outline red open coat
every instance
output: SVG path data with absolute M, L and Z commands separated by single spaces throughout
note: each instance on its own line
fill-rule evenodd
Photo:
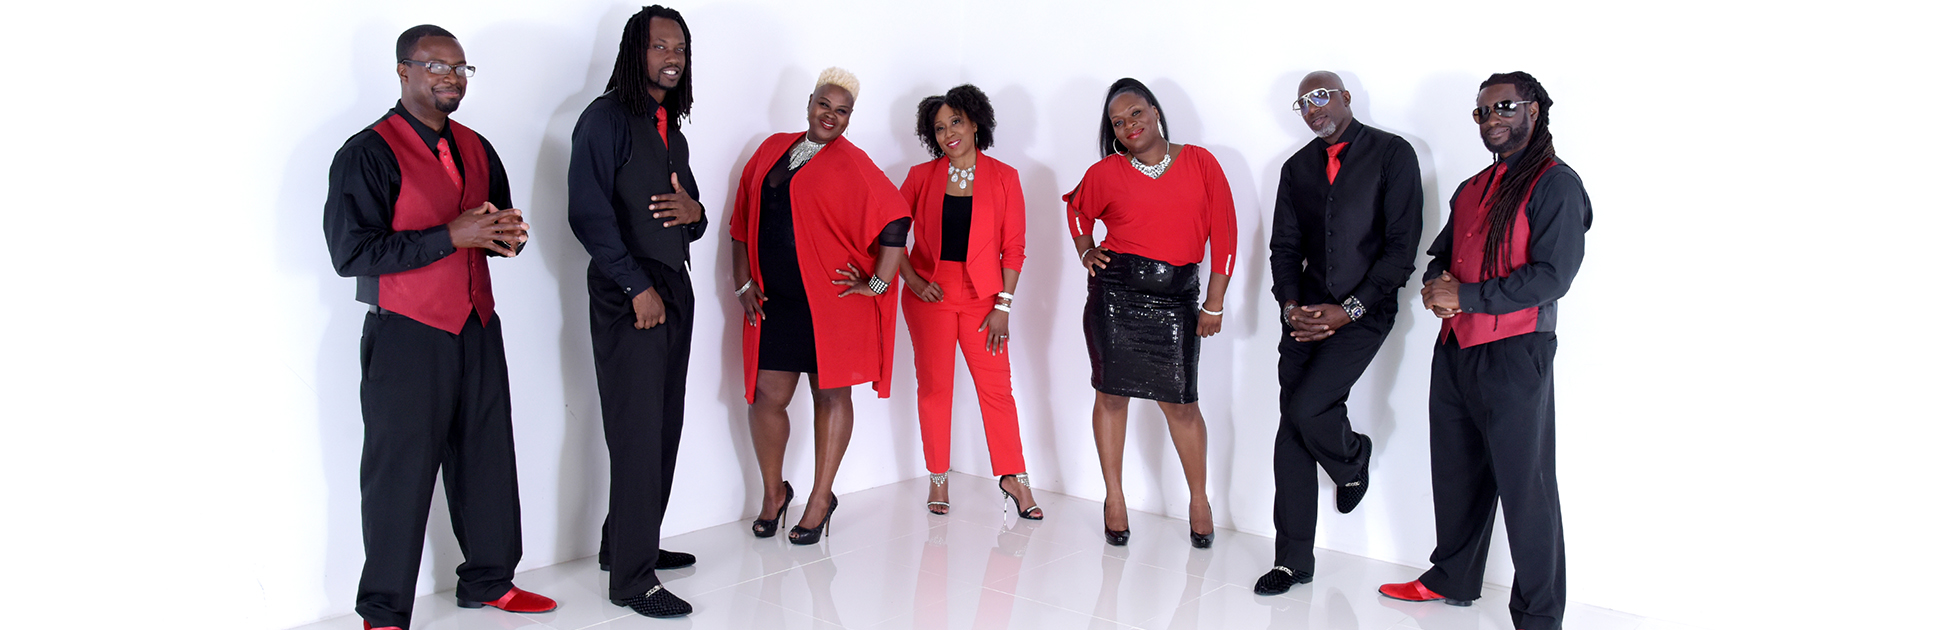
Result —
M 820 387 L 841 387 L 872 381 L 879 398 L 889 397 L 899 281 L 880 297 L 838 296 L 846 289 L 831 283 L 849 263 L 868 274 L 875 268 L 878 236 L 888 223 L 909 215 L 900 193 L 864 152 L 842 137 L 831 142 L 801 168 L 790 183 L 794 237 L 812 318 Z M 777 133 L 764 141 L 743 170 L 729 225 L 732 239 L 746 243 L 751 274 L 761 292 L 766 286 L 757 248 L 761 192 L 764 178 L 776 162 L 803 137 L 803 133 Z M 754 402 L 762 321 L 744 326 L 743 355 L 747 402 Z
M 1017 171 L 1000 161 L 979 153 L 972 187 L 973 195 L 966 269 L 977 292 L 984 296 L 992 296 L 1004 289 L 1001 271 L 1004 267 L 1021 272 L 1025 248 L 1025 203 Z M 947 192 L 946 178 L 949 160 L 944 157 L 912 167 L 900 190 L 914 214 L 912 228 L 914 245 L 909 250 L 910 259 L 917 274 L 932 281 L 935 267 L 940 259 L 943 197 Z

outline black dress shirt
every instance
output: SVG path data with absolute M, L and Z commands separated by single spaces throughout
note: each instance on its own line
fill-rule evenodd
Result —
M 1530 232 L 1528 253 L 1531 262 L 1513 269 L 1508 276 L 1459 285 L 1458 297 L 1463 312 L 1501 315 L 1539 306 L 1537 331 L 1555 330 L 1555 301 L 1567 293 L 1584 255 L 1584 236 L 1592 221 L 1590 203 L 1580 177 L 1566 164 L 1561 162 L 1540 176 L 1524 209 Z M 1433 281 L 1450 268 L 1453 243 L 1454 209 L 1463 187 L 1459 187 L 1450 200 L 1451 216 L 1427 252 L 1434 257 L 1425 272 L 1424 283 Z M 1515 165 L 1524 152 L 1520 151 L 1505 161 Z
M 639 251 L 624 234 L 622 222 L 642 219 L 624 213 L 654 214 L 647 208 L 617 208 L 617 176 L 626 163 L 632 162 L 634 152 L 641 151 L 650 168 L 641 171 L 653 195 L 675 192 L 669 182 L 673 170 L 684 187 L 695 199 L 700 192 L 688 161 L 688 142 L 673 119 L 668 126 L 668 145 L 652 131 L 647 141 L 636 141 L 631 134 L 631 114 L 613 98 L 598 97 L 583 111 L 572 133 L 572 146 L 568 176 L 568 220 L 574 234 L 588 251 L 597 268 L 632 297 L 652 286 L 638 259 L 651 259 L 654 253 Z M 669 228 L 683 230 L 686 243 L 703 237 L 709 222 L 702 215 L 697 222 Z M 655 129 L 653 118 L 648 128 Z
M 944 261 L 967 262 L 973 211 L 972 196 L 956 196 L 944 194 L 941 223 L 941 248 L 938 259 Z
M 437 155 L 436 145 L 441 138 L 447 140 L 464 181 L 469 176 L 449 124 L 437 133 L 397 103 L 388 114 L 351 137 L 336 154 L 329 170 L 328 197 L 324 210 L 324 230 L 333 265 L 341 277 L 357 277 L 356 299 L 367 304 L 378 304 L 378 275 L 410 271 L 433 263 L 457 251 L 445 225 L 410 231 L 393 230 L 394 208 L 401 189 L 401 170 L 389 144 L 373 127 L 394 114 L 401 115 L 425 142 L 429 152 Z M 488 161 L 489 201 L 499 208 L 512 208 L 509 183 L 502 163 L 492 145 L 481 135 L 481 141 Z
M 1393 306 L 1398 291 L 1412 274 L 1415 252 L 1422 230 L 1421 208 L 1423 199 L 1418 163 L 1413 149 L 1403 138 L 1351 120 L 1341 139 L 1349 145 L 1340 153 L 1340 168 L 1332 185 L 1326 179 L 1327 142 L 1317 138 L 1294 154 L 1282 167 L 1270 243 L 1274 295 L 1281 303 L 1292 300 L 1302 304 L 1340 304 L 1351 295 L 1369 310 Z

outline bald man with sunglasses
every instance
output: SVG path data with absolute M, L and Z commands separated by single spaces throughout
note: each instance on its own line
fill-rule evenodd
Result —
M 1273 288 L 1287 328 L 1279 346 L 1280 420 L 1274 444 L 1276 565 L 1254 586 L 1257 594 L 1274 595 L 1311 581 L 1319 488 L 1315 468 L 1325 472 L 1336 488 L 1337 511 L 1351 513 L 1367 492 L 1374 441 L 1353 429 L 1345 402 L 1391 331 L 1398 311 L 1396 294 L 1413 272 L 1416 250 L 1422 231 L 1421 210 L 1423 203 L 1419 166 L 1414 150 L 1402 137 L 1363 125 L 1351 115 L 1352 96 L 1337 74 L 1321 71 L 1304 77 L 1293 109 L 1318 137 L 1290 157 L 1282 167 L 1270 241 Z

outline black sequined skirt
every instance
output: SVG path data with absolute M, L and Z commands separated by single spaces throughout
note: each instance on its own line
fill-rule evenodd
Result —
M 1091 277 L 1083 319 L 1084 333 L 1092 364 L 1092 386 L 1102 393 L 1174 403 L 1197 402 L 1197 369 L 1200 341 L 1197 332 L 1198 264 L 1177 266 L 1141 256 L 1111 252 L 1109 264 Z

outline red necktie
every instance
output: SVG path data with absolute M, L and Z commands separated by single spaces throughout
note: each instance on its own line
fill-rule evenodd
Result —
M 1327 178 L 1330 184 L 1333 184 L 1341 165 L 1338 154 L 1345 150 L 1348 144 L 1347 142 L 1343 142 L 1331 145 L 1326 148 L 1328 157 L 1326 170 Z
M 464 189 L 462 177 L 454 161 L 446 138 L 440 138 L 436 145 L 438 156 L 444 169 L 456 187 Z
M 668 137 L 666 113 L 662 107 L 656 108 L 657 130 L 667 148 L 668 146 Z

